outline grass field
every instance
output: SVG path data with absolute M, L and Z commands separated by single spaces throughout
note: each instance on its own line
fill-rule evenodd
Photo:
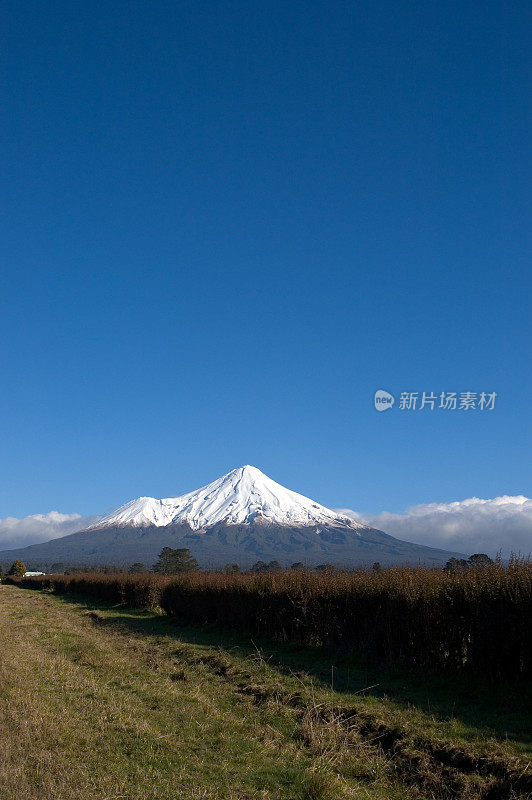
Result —
M 312 649 L 254 641 L 208 628 L 179 627 L 167 617 L 71 596 L 57 596 L 0 585 L 0 799 L 35 800 L 158 800 L 206 798 L 225 800 L 277 799 L 294 800 L 453 798 L 493 800 L 532 797 L 531 697 L 522 685 L 496 686 L 454 678 L 429 678 L 372 668 Z

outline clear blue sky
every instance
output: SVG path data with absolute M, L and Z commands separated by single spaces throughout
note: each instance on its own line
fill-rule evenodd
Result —
M 4 199 L 1 245 L 0 517 L 49 511 L 98 513 L 138 495 L 168 496 L 190 490 L 241 464 L 253 463 L 276 480 L 332 506 L 350 506 L 361 511 L 401 510 L 408 504 L 531 492 L 531 287 L 527 86 L 530 4 L 523 2 L 196 2 L 120 0 L 101 3 L 7 1 L 4 5 L 4 107 L 1 168 Z M 494 412 L 375 412 L 372 401 L 376 388 L 393 391 L 498 391 Z

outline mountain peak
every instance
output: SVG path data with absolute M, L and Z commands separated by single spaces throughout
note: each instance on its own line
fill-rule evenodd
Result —
M 231 471 L 204 487 L 176 498 L 157 499 L 149 497 L 141 497 L 126 504 L 100 521 L 96 527 L 131 526 L 135 527 L 162 526 L 173 524 L 187 524 L 194 530 L 205 529 L 222 522 L 228 524 L 249 524 L 258 519 L 270 524 L 300 526 L 339 525 L 357 529 L 366 527 L 343 515 L 337 513 L 306 497 L 281 486 L 252 465 L 245 465 Z
M 241 478 L 245 478 L 251 481 L 258 481 L 264 479 L 268 479 L 266 475 L 262 471 L 256 467 L 248 464 L 241 467 L 236 468 L 228 473 L 224 477 L 235 476 Z

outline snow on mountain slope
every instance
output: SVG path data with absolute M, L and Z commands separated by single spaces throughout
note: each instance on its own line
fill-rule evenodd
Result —
M 95 525 L 90 527 L 127 526 L 139 527 L 152 526 L 163 526 L 171 524 L 176 513 L 176 499 L 160 500 L 149 497 L 141 497 L 127 503 L 102 519 Z
M 204 487 L 176 498 L 160 499 L 142 497 L 128 503 L 99 521 L 96 528 L 123 526 L 144 527 L 186 523 L 194 530 L 206 528 L 223 521 L 227 524 L 246 524 L 260 519 L 273 524 L 299 526 L 324 525 L 341 525 L 356 529 L 366 529 L 367 527 L 329 509 L 304 496 L 285 488 L 269 478 L 255 467 L 247 465 L 232 471 Z

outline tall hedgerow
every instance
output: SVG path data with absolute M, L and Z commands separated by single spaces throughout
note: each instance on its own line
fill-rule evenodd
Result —
M 387 664 L 403 663 L 421 670 L 475 673 L 494 679 L 528 678 L 532 676 L 532 564 L 526 560 L 512 559 L 507 566 L 497 563 L 464 569 L 438 570 L 419 567 L 314 573 L 298 569 L 241 574 L 231 573 L 190 572 L 170 577 L 151 574 L 119 575 L 80 574 L 11 579 L 28 588 L 48 589 L 60 593 L 78 593 L 140 608 L 159 606 L 182 624 L 214 624 L 233 630 L 263 635 L 279 640 L 323 647 L 345 653 L 356 653 Z

